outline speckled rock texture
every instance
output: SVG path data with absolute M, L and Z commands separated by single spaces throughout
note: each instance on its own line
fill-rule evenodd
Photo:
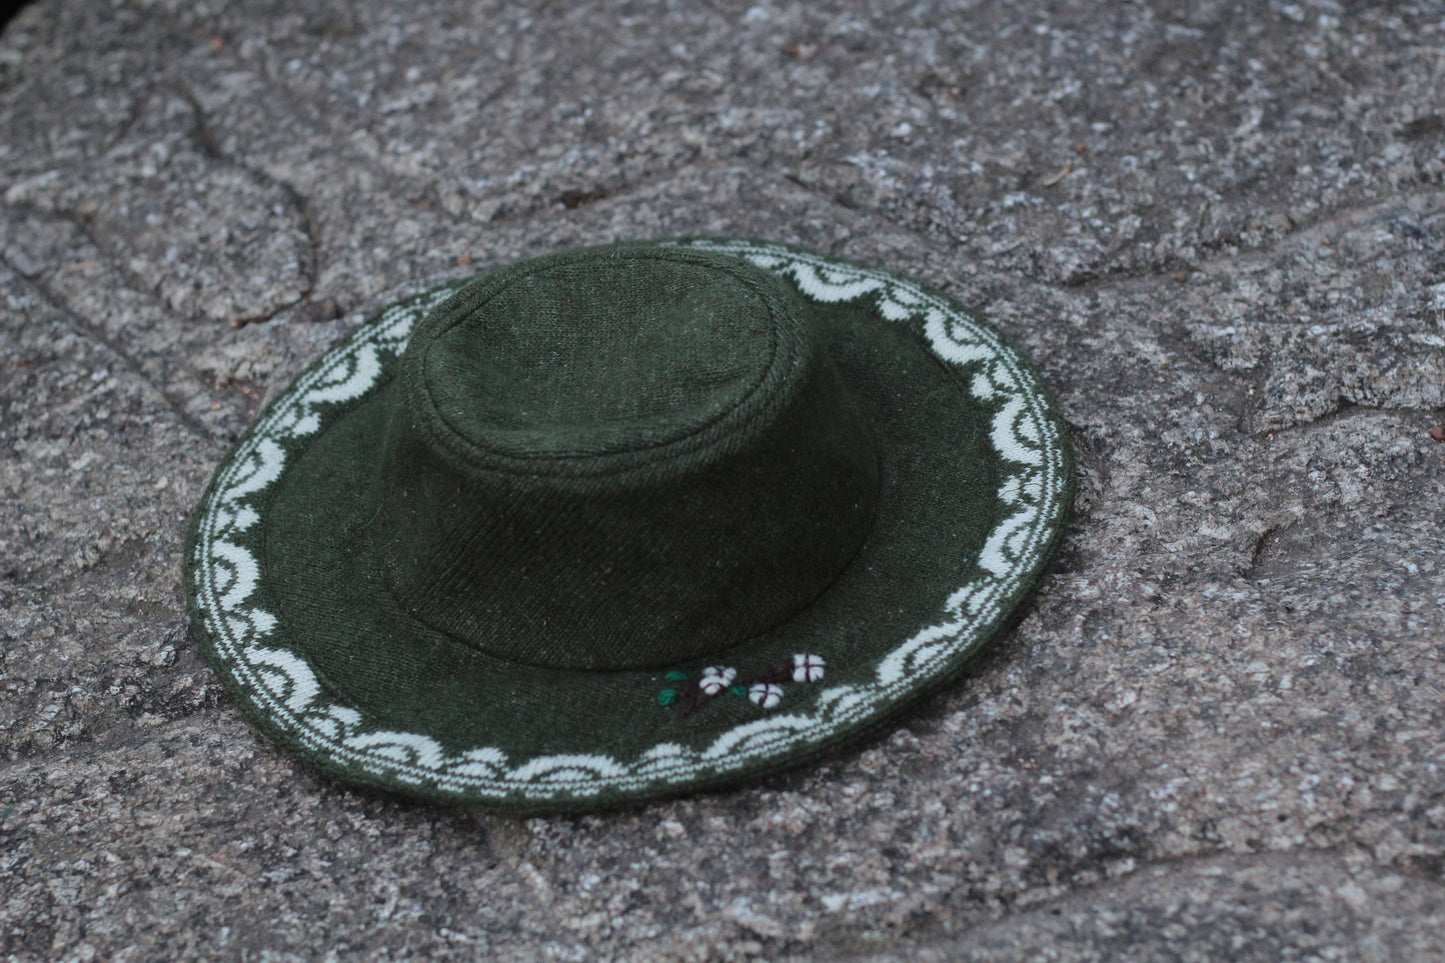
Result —
M 39 0 L 0 36 L 0 955 L 7 959 L 982 960 L 1421 960 L 1445 956 L 1445 447 L 1427 433 L 1445 420 L 1445 4 L 1301 2 L 616 2 Z M 344 790 L 299 769 L 249 730 L 199 659 L 187 632 L 180 586 L 180 533 L 210 471 L 264 398 L 369 310 L 421 284 L 570 244 L 697 232 L 778 238 L 910 273 L 981 308 L 1030 351 L 1057 390 L 1081 455 L 1081 496 L 1061 561 L 1019 626 L 955 687 L 848 753 L 755 787 L 602 816 L 518 820 L 432 809 Z

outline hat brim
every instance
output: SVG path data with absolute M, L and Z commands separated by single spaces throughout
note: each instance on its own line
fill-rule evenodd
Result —
M 1055 553 L 1073 498 L 1073 465 L 1064 422 L 1032 365 L 990 326 L 948 298 L 891 274 L 772 243 L 716 239 L 674 241 L 744 258 L 793 282 L 864 417 L 880 459 L 882 483 L 874 525 L 854 560 L 817 600 L 782 626 L 719 654 L 673 667 L 693 681 L 707 664 L 734 667 L 740 682 L 795 652 L 820 656 L 826 667 L 822 681 L 783 684 L 783 700 L 771 710 L 726 692 L 688 712 L 659 704 L 659 692 L 678 685 L 661 670 L 596 672 L 540 669 L 490 657 L 418 622 L 393 601 L 372 561 L 366 492 L 400 354 L 414 325 L 459 286 L 448 285 L 393 305 L 326 353 L 268 406 L 221 464 L 191 523 L 186 556 L 192 624 L 202 650 L 246 715 L 274 741 L 316 767 L 347 782 L 439 801 L 516 812 L 598 809 L 724 786 L 797 765 L 860 735 L 955 678 L 967 661 L 1005 629 Z

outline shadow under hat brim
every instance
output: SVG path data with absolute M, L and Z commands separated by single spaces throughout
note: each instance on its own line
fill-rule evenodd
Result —
M 1072 470 L 1063 428 L 1027 363 L 999 341 L 1013 369 L 1027 378 L 1042 424 L 1043 518 L 1003 598 L 966 628 L 958 616 L 960 588 L 991 574 L 978 568 L 987 541 L 1019 511 L 993 433 L 1010 399 L 969 390 L 978 366 L 945 362 L 927 341 L 927 315 L 888 321 L 874 291 L 849 300 L 802 299 L 809 316 L 863 415 L 881 466 L 881 487 L 874 524 L 854 559 L 821 596 L 778 628 L 718 653 L 670 667 L 695 681 L 706 665 L 730 666 L 743 684 L 794 653 L 821 656 L 827 668 L 820 683 L 784 682 L 782 703 L 769 711 L 728 692 L 687 713 L 659 704 L 659 692 L 686 685 L 666 679 L 667 670 L 605 671 L 549 670 L 493 658 L 414 619 L 393 600 L 374 561 L 367 497 L 384 422 L 395 401 L 398 344 L 386 346 L 382 319 L 369 324 L 327 357 L 371 343 L 372 385 L 354 398 L 319 406 L 313 430 L 289 438 L 265 427 L 299 400 L 298 386 L 279 397 L 253 429 L 284 449 L 284 468 L 244 504 L 256 517 L 224 540 L 255 561 L 247 600 L 264 624 L 249 660 L 213 604 L 208 612 L 205 572 L 192 572 L 194 624 L 207 654 L 247 712 L 273 739 L 318 767 L 347 781 L 432 799 L 516 811 L 591 809 L 728 785 L 803 762 L 861 733 L 952 679 L 970 657 L 1001 631 L 1048 561 L 1058 540 L 1071 491 Z M 881 664 L 909 640 L 956 625 L 943 655 L 848 716 L 836 704 L 857 692 L 877 692 Z M 213 483 L 210 512 L 223 511 L 221 487 Z M 204 506 L 191 544 L 205 543 Z M 220 600 L 236 586 L 213 585 L 209 598 Z

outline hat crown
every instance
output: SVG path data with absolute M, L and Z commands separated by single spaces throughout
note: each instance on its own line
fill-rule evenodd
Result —
M 776 278 L 734 258 L 677 248 L 613 248 L 541 257 L 480 278 L 440 305 L 414 332 L 398 373 L 401 401 L 390 420 L 373 497 L 376 548 L 387 584 L 399 602 L 418 619 L 492 656 L 549 668 L 604 669 L 660 667 L 719 652 L 786 620 L 817 597 L 852 557 L 868 532 L 879 478 L 871 443 L 795 293 Z
M 772 324 L 768 299 L 742 275 L 689 260 L 634 257 L 600 257 L 580 261 L 543 259 L 500 283 L 486 284 L 463 295 L 448 310 L 449 322 L 430 334 L 421 368 L 427 400 L 459 439 L 497 455 L 537 462 L 548 458 L 577 459 L 657 447 L 694 434 L 736 408 L 763 384 L 773 363 L 790 361 L 803 345 L 778 343 L 793 333 Z

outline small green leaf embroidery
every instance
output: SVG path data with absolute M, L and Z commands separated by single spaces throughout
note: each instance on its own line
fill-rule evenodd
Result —
M 673 704 L 678 699 L 678 690 L 669 688 L 661 690 L 658 694 L 657 699 L 658 705 L 666 707 Z
M 664 680 L 668 682 L 684 682 L 688 680 L 687 674 L 678 670 L 671 670 L 664 676 Z
M 748 694 L 748 686 L 741 684 L 730 686 L 729 692 L 735 696 L 746 697 Z

